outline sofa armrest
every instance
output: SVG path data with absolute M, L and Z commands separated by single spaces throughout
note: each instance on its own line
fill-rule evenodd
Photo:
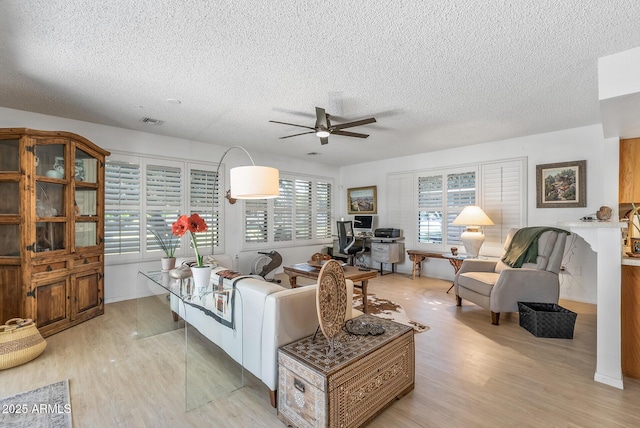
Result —
M 276 391 L 278 383 L 278 370 L 277 351 L 279 347 L 313 334 L 318 326 L 318 322 L 316 310 L 316 286 L 306 286 L 286 290 L 267 296 L 265 303 L 261 343 L 262 361 L 261 379 L 271 391 Z
M 464 259 L 458 274 L 472 271 L 475 272 L 494 272 L 496 267 L 497 261 L 498 260 Z

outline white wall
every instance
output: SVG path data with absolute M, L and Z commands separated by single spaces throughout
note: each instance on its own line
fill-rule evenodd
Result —
M 340 204 L 335 217 L 346 216 L 346 188 L 376 185 L 378 196 L 378 225 L 385 227 L 394 227 L 388 221 L 388 208 L 386 187 L 388 174 L 393 173 L 467 164 L 527 156 L 528 202 L 527 217 L 529 226 L 556 226 L 558 222 L 576 220 L 588 214 L 593 214 L 604 204 L 614 209 L 614 219 L 617 214 L 618 157 L 617 139 L 604 140 L 601 125 L 584 127 L 499 141 L 399 158 L 350 166 L 342 169 Z M 536 208 L 536 165 L 550 163 L 580 160 L 587 160 L 587 208 Z M 561 298 L 596 303 L 595 265 L 596 256 L 581 238 L 570 237 L 565 259 L 567 274 L 562 274 Z M 424 275 L 448 279 L 453 279 L 453 270 L 447 261 L 430 259 L 422 264 Z M 406 258 L 398 267 L 399 272 L 411 273 L 412 263 Z M 405 242 L 405 248 L 412 249 L 412 242 Z
M 322 164 L 277 157 L 264 153 L 251 153 L 257 164 L 267 164 L 286 172 L 335 177 L 338 190 L 335 195 L 337 203 L 336 218 L 346 217 L 346 188 L 376 185 L 378 193 L 378 227 L 389 227 L 386 184 L 388 173 L 410 171 L 527 156 L 528 160 L 528 225 L 554 225 L 561 221 L 575 220 L 597 211 L 602 204 L 612 207 L 617 217 L 618 149 L 618 138 L 604 140 L 601 125 L 589 126 L 441 151 L 338 168 Z M 202 160 L 204 155 L 213 163 L 217 163 L 226 147 L 44 115 L 4 108 L 0 108 L 0 127 L 25 127 L 47 130 L 64 130 L 82 135 L 105 149 L 172 157 L 179 151 L 178 157 L 194 160 Z M 587 208 L 536 209 L 535 165 L 587 159 Z M 595 254 L 581 238 L 570 237 L 565 258 L 568 273 L 561 276 L 561 298 L 596 303 L 595 270 Z M 135 297 L 135 276 L 139 270 L 157 269 L 157 261 L 112 265 L 107 261 L 105 276 L 105 301 L 111 302 Z M 242 202 L 231 205 L 225 202 L 226 232 L 225 253 L 239 257 L 239 270 L 248 272 L 252 261 L 258 254 L 254 251 L 242 252 Z M 287 265 L 302 262 L 324 246 L 318 246 L 278 249 Z M 447 261 L 429 260 L 423 266 L 425 275 L 452 280 L 453 272 Z M 246 157 L 240 150 L 230 151 L 224 162 L 228 179 L 229 168 L 247 163 Z M 411 273 L 411 263 L 407 260 L 397 266 L 400 272 Z M 405 242 L 406 249 L 411 248 L 411 242 Z
M 106 150 L 169 157 L 201 161 L 206 160 L 216 165 L 227 147 L 113 127 L 0 107 L 0 127 L 25 127 L 34 129 L 73 132 L 86 138 Z M 129 263 L 111 264 L 107 256 L 105 271 L 105 302 L 110 303 L 116 301 L 135 298 L 135 283 L 137 272 L 159 269 L 159 260 L 147 261 L 133 260 Z M 232 206 L 225 201 L 225 252 L 233 257 L 238 254 L 240 271 L 249 272 L 252 261 L 257 257 L 257 251 L 242 251 L 242 210 L 243 204 L 240 200 Z M 256 164 L 276 167 L 283 173 L 295 173 L 335 178 L 338 184 L 339 168 L 312 162 L 283 158 L 252 151 L 251 155 Z M 285 263 L 289 264 L 307 261 L 312 254 L 321 250 L 323 245 L 296 247 L 276 250 L 283 256 Z M 234 167 L 248 164 L 248 157 L 240 150 L 231 150 L 224 161 L 227 184 L 229 170 Z

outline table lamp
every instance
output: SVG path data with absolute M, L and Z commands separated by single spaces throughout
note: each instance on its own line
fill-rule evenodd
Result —
M 461 234 L 460 238 L 466 250 L 466 252 L 470 258 L 477 258 L 481 247 L 485 239 L 484 235 L 480 229 L 481 226 L 491 226 L 495 224 L 492 221 L 479 206 L 466 206 L 451 224 L 455 226 L 466 226 L 466 230 Z

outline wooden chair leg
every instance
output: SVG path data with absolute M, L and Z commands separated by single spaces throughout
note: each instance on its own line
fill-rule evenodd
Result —
M 277 408 L 277 390 L 269 390 L 270 402 L 271 406 L 275 408 Z
M 499 323 L 500 313 L 496 313 L 492 311 L 491 310 L 491 314 L 492 324 L 495 325 L 499 325 Z
M 460 296 L 456 295 L 456 306 L 461 306 L 461 304 L 462 300 Z

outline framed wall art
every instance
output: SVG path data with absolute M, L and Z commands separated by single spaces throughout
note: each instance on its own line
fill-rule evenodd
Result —
M 348 214 L 377 214 L 377 186 L 368 186 L 370 187 L 349 188 L 347 191 L 347 198 Z
M 536 165 L 536 174 L 537 208 L 563 208 L 586 207 L 586 160 L 578 161 Z

